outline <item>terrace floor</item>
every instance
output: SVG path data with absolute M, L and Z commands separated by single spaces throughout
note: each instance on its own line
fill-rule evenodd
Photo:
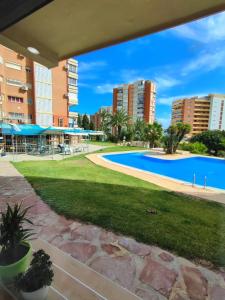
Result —
M 225 299 L 225 272 L 212 270 L 206 267 L 201 266 L 163 250 L 157 247 L 145 245 L 137 242 L 134 239 L 112 233 L 96 226 L 66 219 L 52 211 L 35 193 L 31 186 L 17 170 L 8 162 L 0 162 L 0 208 L 3 209 L 6 203 L 14 204 L 12 203 L 23 201 L 24 205 L 33 205 L 30 211 L 30 215 L 35 223 L 35 227 L 38 237 L 46 241 L 52 245 L 69 254 L 77 260 L 135 294 L 140 298 L 146 300 L 163 300 L 167 299 L 174 300 L 201 300 L 205 299 L 209 300 L 218 300 Z M 84 299 L 72 295 L 67 299 Z M 111 295 L 112 291 L 103 299 L 112 299 Z

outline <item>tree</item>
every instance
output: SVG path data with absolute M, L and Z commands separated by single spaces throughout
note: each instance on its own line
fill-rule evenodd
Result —
M 82 128 L 85 128 L 83 129 L 88 130 L 90 126 L 89 122 L 90 124 L 89 119 L 86 114 L 84 114 L 82 120 Z
M 198 142 L 202 143 L 208 148 L 208 152 L 216 155 L 217 156 L 218 155 L 218 151 L 222 151 L 225 150 L 225 131 L 213 130 L 210 130 L 203 132 L 191 138 L 191 142 Z
M 101 122 L 100 127 L 100 128 L 107 136 L 110 132 L 110 123 L 111 117 L 112 117 L 110 113 L 108 113 L 104 108 L 100 113 Z
M 164 148 L 167 154 L 171 154 L 176 153 L 178 147 L 180 142 L 181 142 L 185 135 L 189 133 L 191 131 L 191 127 L 190 124 L 181 123 L 177 123 L 177 124 L 169 126 L 170 127 L 166 130 L 166 134 L 163 138 L 164 146 Z
M 82 118 L 80 114 L 78 114 L 77 124 L 80 129 L 82 126 Z
M 91 120 L 89 127 L 90 130 L 95 130 L 95 127 L 93 122 Z
M 134 133 L 135 137 L 134 135 L 135 140 L 143 141 L 145 138 L 145 131 L 146 125 L 145 121 L 139 118 L 137 118 L 136 122 L 134 124 Z
M 116 131 L 117 138 L 119 141 L 121 137 L 121 133 L 122 127 L 123 127 L 128 125 L 129 117 L 123 109 L 122 109 L 120 110 L 119 110 L 113 115 L 111 119 L 111 123 L 112 127 L 114 127 Z
M 149 143 L 149 147 L 151 148 L 154 148 L 157 142 L 160 141 L 161 138 L 163 133 L 162 125 L 157 122 L 152 123 L 154 124 L 147 124 L 145 128 L 145 141 L 146 139 Z

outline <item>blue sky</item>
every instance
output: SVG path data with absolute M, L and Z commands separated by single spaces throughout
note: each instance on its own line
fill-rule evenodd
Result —
M 140 79 L 147 79 L 155 81 L 157 85 L 156 112 L 156 118 L 166 127 L 169 125 L 171 113 L 171 100 L 186 96 L 201 95 L 212 93 L 225 93 L 225 13 L 221 13 L 216 15 L 193 22 L 168 30 L 131 41 L 110 47 L 77 57 L 79 64 L 78 72 L 79 76 L 78 84 L 79 90 L 79 105 L 75 107 L 75 110 L 81 113 L 94 113 L 102 106 L 112 104 L 112 89 L 119 84 L 131 82 Z

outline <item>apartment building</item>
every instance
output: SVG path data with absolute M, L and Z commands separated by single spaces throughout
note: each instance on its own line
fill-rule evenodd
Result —
M 156 91 L 156 84 L 149 80 L 140 80 L 130 84 L 124 84 L 113 89 L 113 114 L 119 110 L 123 109 L 131 118 L 132 122 L 135 122 L 138 118 L 143 120 L 147 123 L 153 123 L 155 119 L 155 113 Z
M 77 88 L 77 60 L 71 59 L 61 61 L 57 67 L 49 69 L 1 45 L 0 46 L 0 122 L 4 122 L 26 124 L 38 124 L 44 126 L 51 126 L 51 125 L 64 127 L 68 127 L 69 109 L 69 105 L 73 105 L 78 103 Z
M 96 113 L 90 116 L 92 122 L 93 122 L 95 130 L 101 130 L 101 123 L 102 119 L 101 114 L 104 110 L 105 111 L 109 114 L 112 114 L 113 110 L 112 106 L 102 106 Z
M 225 130 L 225 108 L 224 110 L 225 95 L 219 94 L 210 94 L 203 97 L 195 97 L 175 100 L 172 105 L 172 124 L 180 122 L 187 123 L 191 125 L 192 129 L 190 134 L 193 135 L 198 134 L 204 131 L 209 130 Z

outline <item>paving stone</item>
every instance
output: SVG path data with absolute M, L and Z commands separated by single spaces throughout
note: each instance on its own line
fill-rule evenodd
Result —
M 57 226 L 53 225 L 51 226 L 46 226 L 42 227 L 41 232 L 40 230 L 39 236 L 43 239 L 49 242 L 56 236 L 58 231 Z
M 93 269 L 114 281 L 118 283 L 124 287 L 131 290 L 132 289 L 135 275 L 135 267 L 132 258 L 129 256 L 115 257 L 105 256 L 101 256 L 96 258 L 95 258 L 90 265 Z
M 213 300 L 224 300 L 225 298 L 225 289 L 219 286 L 214 286 L 210 291 L 210 299 Z
M 125 238 L 119 238 L 119 245 L 123 247 L 132 253 L 141 256 L 145 256 L 150 254 L 151 252 L 151 247 L 137 242 L 135 240 L 128 238 L 123 237 Z
M 135 292 L 135 294 L 141 298 L 141 299 L 146 300 L 160 300 L 167 299 L 161 296 L 157 295 L 157 292 L 150 290 L 137 289 Z
M 190 300 L 190 298 L 186 295 L 184 291 L 178 291 L 174 293 L 170 298 L 170 300 Z
M 70 242 L 68 242 L 59 247 L 62 250 L 68 253 L 75 258 L 82 262 L 85 262 L 93 256 L 96 251 L 96 246 L 86 243 Z
M 71 235 L 71 239 L 75 240 L 78 239 L 84 240 L 91 241 L 97 238 L 100 233 L 100 229 L 98 227 L 91 225 L 83 225 L 72 231 Z
M 170 293 L 175 282 L 177 277 L 177 273 L 175 271 L 168 268 L 158 262 L 154 260 L 150 257 L 149 256 L 147 260 L 146 258 L 146 263 L 144 268 L 141 273 L 140 278 L 140 280 L 144 283 L 149 285 L 154 289 L 159 292 L 166 297 L 169 297 Z
M 198 269 L 193 267 L 185 266 L 186 267 L 182 267 L 182 273 L 186 287 L 187 293 L 189 296 L 191 300 L 202 300 L 206 299 L 207 295 L 207 281 L 206 279 Z
M 110 244 L 102 244 L 101 247 L 103 250 L 104 251 L 108 254 L 110 255 L 115 254 L 115 253 L 120 251 L 120 248 L 114 245 Z
M 100 239 L 100 241 L 102 241 L 110 243 L 116 242 L 118 240 L 118 236 L 111 232 L 105 231 L 106 230 L 101 230 Z
M 174 259 L 174 257 L 170 254 L 166 252 L 161 252 L 163 253 L 159 254 L 159 256 L 163 261 L 168 262 L 172 262 Z

